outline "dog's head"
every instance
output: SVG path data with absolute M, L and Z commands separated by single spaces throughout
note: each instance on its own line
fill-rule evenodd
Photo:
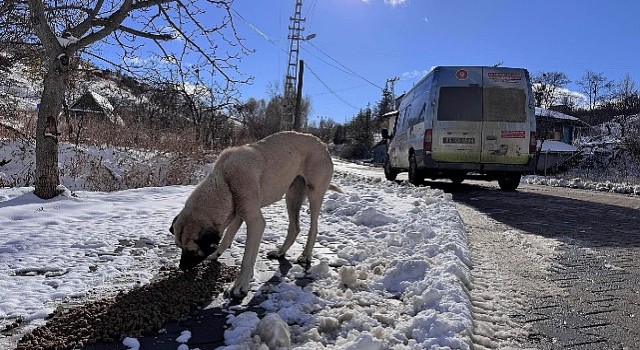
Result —
M 179 268 L 183 270 L 191 269 L 203 261 L 217 249 L 221 239 L 221 230 L 211 225 L 207 225 L 197 220 L 194 220 L 190 217 L 185 217 L 182 212 L 174 219 L 169 231 L 174 234 L 176 245 L 182 249 L 182 251 Z

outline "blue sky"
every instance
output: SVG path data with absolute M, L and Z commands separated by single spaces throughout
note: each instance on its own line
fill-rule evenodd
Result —
M 580 91 L 576 83 L 588 69 L 617 81 L 628 73 L 640 85 L 640 46 L 638 40 L 640 33 L 640 2 L 633 0 L 612 1 L 574 0 L 538 0 L 534 1 L 504 0 L 366 0 L 303 0 L 302 16 L 306 18 L 304 35 L 317 34 L 313 40 L 304 44 L 299 57 L 305 61 L 304 94 L 312 99 L 311 119 L 327 116 L 340 123 L 352 118 L 360 108 L 379 101 L 386 79 L 400 77 L 395 87 L 396 94 L 406 91 L 432 67 L 438 65 L 493 65 L 500 62 L 505 66 L 526 68 L 533 74 L 542 71 L 562 71 L 572 80 L 569 89 Z M 282 88 L 287 66 L 288 34 L 289 17 L 293 15 L 295 0 L 235 0 L 233 7 L 242 17 L 236 19 L 238 30 L 246 45 L 256 51 L 242 60 L 239 70 L 254 77 L 254 85 L 241 87 L 242 98 L 268 98 L 269 86 L 277 83 Z M 333 94 L 311 73 L 310 69 L 339 96 Z M 347 74 L 336 67 L 357 73 Z

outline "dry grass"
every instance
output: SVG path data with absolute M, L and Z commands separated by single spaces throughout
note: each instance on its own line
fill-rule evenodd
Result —
M 83 190 L 109 191 L 152 186 L 181 185 L 195 184 L 205 176 L 205 165 L 214 162 L 220 150 L 205 150 L 196 139 L 196 133 L 193 128 L 175 129 L 161 129 L 152 125 L 136 123 L 121 126 L 102 121 L 87 119 L 80 124 L 80 119 L 60 120 L 58 125 L 59 137 L 59 162 L 61 178 L 73 183 L 67 185 L 63 179 L 63 185 L 73 188 L 80 186 Z M 0 176 L 0 186 L 32 186 L 35 166 L 34 147 L 36 117 L 35 112 L 25 112 L 18 117 L 10 118 L 0 116 L 0 147 L 12 141 L 20 141 L 22 151 L 11 156 L 15 161 L 27 164 L 21 174 L 5 174 L 4 181 Z

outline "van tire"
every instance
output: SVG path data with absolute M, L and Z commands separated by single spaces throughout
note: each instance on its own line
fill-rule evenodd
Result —
M 455 185 L 459 185 L 465 180 L 465 176 L 463 175 L 455 175 L 450 177 L 451 182 Z
M 424 180 L 424 178 L 420 172 L 418 168 L 416 159 L 414 153 L 411 153 L 409 157 L 409 162 L 408 179 L 409 183 L 414 184 L 412 185 L 418 186 L 422 184 Z
M 391 165 L 388 159 L 387 159 L 384 164 L 383 166 L 385 178 L 389 181 L 395 181 L 397 176 L 400 172 L 396 169 L 391 167 Z
M 519 174 L 509 174 L 511 175 L 507 175 L 504 177 L 499 179 L 498 182 L 500 188 L 505 191 L 515 191 L 519 185 L 521 177 L 521 175 Z

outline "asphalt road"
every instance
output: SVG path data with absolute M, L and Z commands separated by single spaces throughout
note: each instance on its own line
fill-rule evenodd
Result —
M 640 197 L 573 189 L 528 185 L 521 185 L 517 192 L 503 192 L 494 183 L 469 181 L 455 188 L 451 183 L 426 183 L 452 193 L 469 232 L 471 253 L 478 265 L 474 270 L 480 286 L 475 301 L 477 311 L 483 315 L 478 323 L 480 329 L 476 338 L 478 348 L 577 349 L 640 349 L 640 215 Z M 506 292 L 514 300 L 489 300 L 493 306 L 486 306 L 492 291 L 504 297 Z M 501 308 L 505 309 L 503 315 L 497 315 Z

